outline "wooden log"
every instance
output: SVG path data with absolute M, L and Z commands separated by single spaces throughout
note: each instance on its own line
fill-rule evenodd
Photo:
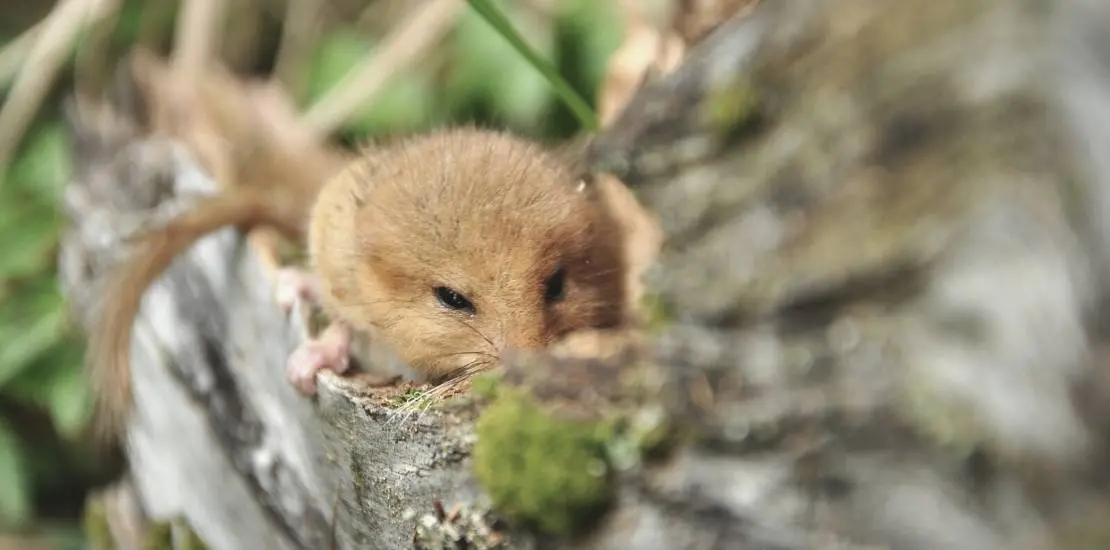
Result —
M 337 376 L 323 375 L 318 400 L 298 398 L 283 382 L 284 357 L 303 336 L 301 326 L 278 312 L 254 260 L 231 230 L 211 236 L 182 259 L 148 296 L 134 353 L 139 414 L 131 429 L 131 470 L 147 513 L 156 518 L 183 517 L 212 548 L 327 548 L 333 531 L 339 548 L 452 548 L 449 539 L 465 536 L 473 547 L 618 549 L 735 548 L 1084 548 L 1110 545 L 1105 523 L 1106 383 L 1097 306 L 1107 293 L 1099 275 L 1106 264 L 1106 101 L 1110 96 L 1110 5 L 1093 0 L 800 0 L 760 3 L 748 17 L 721 25 L 670 75 L 643 90 L 590 150 L 594 168 L 617 172 L 659 216 L 669 241 L 647 282 L 659 312 L 647 346 L 612 344 L 623 352 L 583 359 L 565 349 L 511 357 L 488 402 L 464 401 L 408 417 Z M 487 497 L 514 493 L 502 483 L 526 483 L 535 458 L 519 455 L 516 436 L 559 435 L 546 421 L 592 423 L 609 417 L 659 429 L 661 445 L 628 438 L 627 430 L 591 448 L 598 459 L 566 464 L 565 471 L 601 468 L 605 491 L 589 529 L 572 538 L 509 530 L 485 513 Z M 186 159 L 161 165 L 148 159 L 157 147 L 127 132 L 91 132 L 87 117 L 75 130 L 88 135 L 71 190 L 75 228 L 63 249 L 63 277 L 81 318 L 97 269 L 114 250 L 105 207 L 143 196 L 156 172 L 182 182 L 194 172 Z M 564 512 L 553 505 L 512 523 L 519 529 Z M 513 413 L 547 420 L 512 427 Z M 492 472 L 496 487 L 477 482 L 474 471 Z M 153 198 L 130 210 L 150 210 Z

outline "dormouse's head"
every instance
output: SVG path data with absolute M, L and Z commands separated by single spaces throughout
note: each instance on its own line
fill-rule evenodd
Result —
M 623 319 L 625 290 L 621 236 L 596 189 L 532 143 L 506 134 L 469 128 L 430 134 L 391 145 L 368 156 L 356 175 L 363 183 L 354 194 L 356 232 L 360 237 L 346 264 L 355 266 L 349 288 L 341 289 L 352 319 L 365 320 L 375 333 L 386 338 L 408 364 L 434 377 L 493 366 L 506 348 L 541 348 L 573 330 L 616 327 Z

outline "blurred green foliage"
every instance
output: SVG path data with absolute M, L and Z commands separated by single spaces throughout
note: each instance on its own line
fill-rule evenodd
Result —
M 467 0 L 472 9 L 471 14 L 477 13 L 504 39 L 501 43 L 508 43 L 520 57 L 537 71 L 542 74 L 563 102 L 573 113 L 575 117 L 585 130 L 594 132 L 597 128 L 597 120 L 591 108 L 562 76 L 551 62 L 546 57 L 541 55 L 523 39 L 517 31 L 513 22 L 493 0 Z
M 60 117 L 59 100 L 75 83 L 72 70 L 58 83 L 29 133 L 23 139 L 6 185 L 0 188 L 0 530 L 60 518 L 76 521 L 81 498 L 95 471 L 81 435 L 90 411 L 90 396 L 82 374 L 83 341 L 68 319 L 56 279 L 57 242 L 64 219 L 59 212 L 60 194 L 73 169 L 68 133 Z M 507 127 L 542 140 L 566 137 L 579 129 L 579 124 L 542 74 L 484 19 L 470 9 L 428 59 L 414 65 L 388 84 L 376 100 L 348 120 L 339 137 L 352 143 L 382 135 L 413 132 L 452 122 Z M 618 44 L 621 30 L 610 2 L 565 0 L 551 3 L 555 10 L 547 15 L 520 2 L 498 2 L 520 35 L 584 98 L 592 104 L 609 55 Z M 308 105 L 343 77 L 357 62 L 374 53 L 380 39 L 351 21 L 339 25 L 333 21 L 314 46 L 302 103 Z M 138 39 L 163 46 L 170 43 L 175 11 L 158 2 L 127 0 L 110 35 L 110 55 L 119 55 Z M 26 0 L 0 6 L 0 20 L 17 4 L 36 4 Z M 0 31 L 15 33 L 33 24 L 34 19 L 24 16 L 25 27 Z M 144 9 L 159 9 L 160 17 L 144 17 Z M 0 37 L 1 50 L 14 34 Z

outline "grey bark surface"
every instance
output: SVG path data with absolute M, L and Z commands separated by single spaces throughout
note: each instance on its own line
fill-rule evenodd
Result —
M 591 145 L 593 167 L 617 172 L 659 218 L 669 240 L 648 281 L 666 320 L 646 351 L 586 367 L 547 354 L 506 364 L 508 383 L 526 382 L 536 395 L 576 395 L 566 372 L 582 375 L 581 395 L 626 391 L 605 375 L 624 369 L 656 382 L 654 393 L 634 406 L 666 417 L 686 435 L 671 453 L 617 472 L 616 504 L 592 533 L 568 543 L 521 535 L 506 546 L 600 549 L 1007 548 L 1082 548 L 1110 546 L 1107 528 L 1107 399 L 1101 318 L 1107 250 L 1110 71 L 1110 5 L 1098 1 L 972 0 L 763 1 L 748 18 L 726 23 L 693 50 L 679 70 L 637 94 L 622 116 Z M 232 230 L 211 236 L 183 258 L 147 297 L 134 350 L 137 417 L 131 429 L 130 466 L 148 515 L 184 518 L 212 548 L 328 548 L 333 524 L 339 548 L 412 548 L 415 529 L 428 549 L 449 530 L 433 512 L 437 503 L 481 510 L 484 496 L 470 473 L 474 410 L 464 405 L 406 417 L 361 396 L 347 381 L 323 374 L 318 400 L 301 399 L 284 381 L 283 360 L 303 336 L 300 324 L 279 313 L 253 258 Z M 100 132 L 96 147 L 78 140 L 83 169 L 69 189 L 74 226 L 63 249 L 63 279 L 78 316 L 86 322 L 96 275 L 119 247 L 118 210 L 150 211 L 153 173 L 169 174 L 178 194 L 195 172 L 152 140 Z

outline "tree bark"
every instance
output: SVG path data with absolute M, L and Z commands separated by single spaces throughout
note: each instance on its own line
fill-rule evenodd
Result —
M 447 541 L 466 538 L 473 547 L 626 549 L 727 548 L 1075 548 L 1108 545 L 1106 477 L 1097 466 L 1107 444 L 1098 312 L 1070 317 L 1072 300 L 1089 309 L 1106 294 L 1098 279 L 1107 259 L 1105 221 L 1110 84 L 1110 6 L 1094 0 L 841 0 L 763 2 L 749 15 L 718 27 L 672 74 L 640 91 L 612 127 L 593 142 L 590 157 L 596 169 L 617 172 L 659 218 L 669 240 L 647 280 L 658 314 L 647 346 L 619 344 L 623 352 L 584 359 L 562 349 L 507 360 L 494 404 L 517 388 L 555 419 L 657 418 L 667 444 L 621 463 L 612 440 L 603 463 L 612 476 L 605 514 L 576 537 L 555 537 L 509 528 L 486 513 L 487 488 L 475 478 L 475 442 L 485 401 L 465 400 L 408 416 L 341 377 L 322 375 L 318 400 L 301 399 L 283 380 L 284 359 L 304 336 L 299 317 L 281 315 L 251 253 L 231 229 L 211 236 L 180 260 L 146 297 L 133 352 L 137 416 L 130 429 L 131 474 L 147 515 L 160 520 L 182 516 L 210 548 L 326 548 L 334 542 L 341 548 L 457 548 Z M 126 220 L 150 211 L 167 197 L 151 193 L 167 176 L 178 194 L 200 173 L 158 141 L 77 115 L 75 125 L 81 169 L 68 190 L 73 224 L 62 251 L 63 278 L 79 319 L 85 321 L 97 274 L 118 252 Z M 958 301 L 990 337 L 964 325 L 940 325 L 944 293 L 968 288 Z M 1078 361 L 1050 352 L 1025 371 L 1025 351 L 1063 348 L 1075 339 Z M 1073 288 L 1072 278 L 1083 279 L 1084 300 L 1043 296 L 1043 291 Z M 959 363 L 968 348 L 977 359 Z

